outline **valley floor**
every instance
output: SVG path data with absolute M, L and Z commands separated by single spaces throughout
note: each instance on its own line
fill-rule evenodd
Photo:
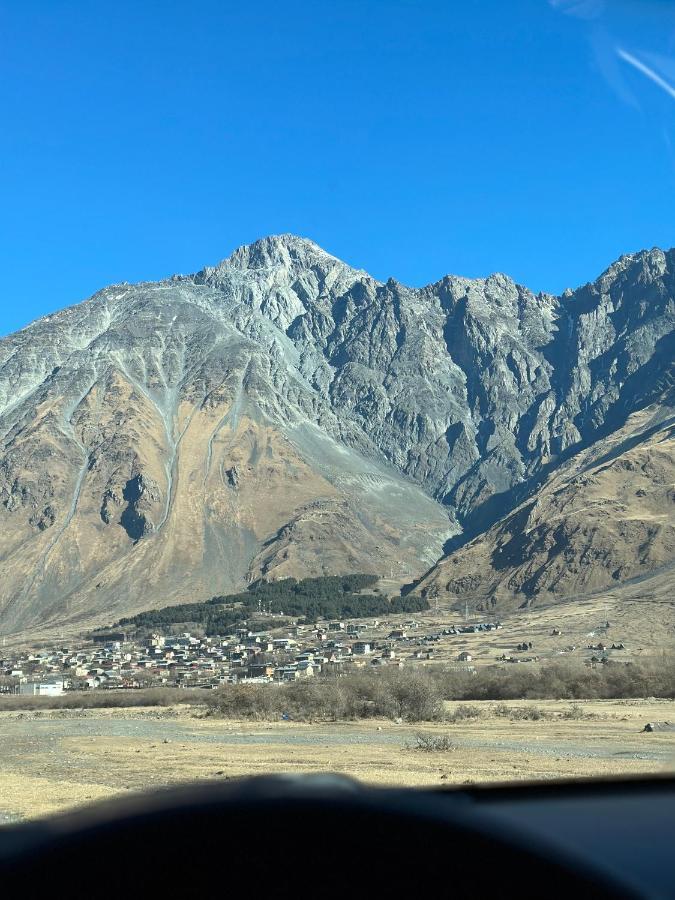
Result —
M 508 781 L 675 772 L 675 731 L 644 733 L 641 729 L 650 721 L 675 722 L 675 701 L 649 699 L 601 701 L 522 701 L 470 703 L 476 717 L 452 723 L 398 725 L 388 721 L 306 724 L 292 722 L 256 723 L 204 718 L 202 710 L 187 707 L 163 709 L 63 710 L 0 713 L 0 822 L 42 816 L 132 791 L 141 791 L 183 781 L 230 778 L 274 772 L 341 772 L 373 784 L 426 786 Z M 418 734 L 449 737 L 452 749 L 439 751 L 413 750 Z M 449 714 L 467 704 L 447 703 Z M 523 720 L 524 710 L 541 718 Z

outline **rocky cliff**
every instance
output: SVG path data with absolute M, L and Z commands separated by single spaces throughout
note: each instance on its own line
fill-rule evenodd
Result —
M 113 285 L 77 306 L 39 320 L 0 342 L 0 622 L 4 631 L 113 618 L 141 608 L 224 593 L 257 578 L 353 571 L 377 572 L 404 581 L 424 577 L 420 589 L 477 597 L 515 602 L 522 593 L 553 599 L 575 590 L 576 582 L 542 574 L 485 580 L 484 569 L 520 572 L 515 546 L 500 570 L 491 549 L 471 557 L 476 545 L 496 546 L 494 528 L 530 529 L 527 504 L 596 447 L 631 427 L 640 445 L 636 415 L 668 416 L 675 315 L 675 251 L 654 250 L 622 257 L 595 282 L 560 297 L 532 293 L 503 275 L 473 280 L 449 276 L 420 290 L 374 280 L 298 237 L 278 236 L 241 248 L 216 267 L 155 283 Z M 672 495 L 659 499 L 656 532 L 627 534 L 623 565 L 599 565 L 590 557 L 578 563 L 596 587 L 664 564 L 671 552 Z M 566 488 L 578 498 L 587 487 L 573 478 Z M 445 575 L 456 557 L 458 578 Z M 660 550 L 641 552 L 645 539 Z M 452 555 L 429 573 L 445 551 Z M 521 541 L 523 558 L 533 550 Z

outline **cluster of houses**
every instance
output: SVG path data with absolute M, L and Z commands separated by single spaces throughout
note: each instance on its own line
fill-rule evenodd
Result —
M 501 622 L 497 621 L 493 622 L 484 622 L 453 626 L 443 630 L 441 634 L 446 635 L 471 634 L 484 632 L 488 632 L 501 629 L 503 626 Z
M 420 623 L 413 620 L 400 625 L 370 620 L 366 623 L 331 622 L 317 627 L 291 625 L 281 637 L 242 629 L 225 638 L 197 636 L 189 633 L 168 634 L 152 633 L 142 638 L 112 631 L 97 633 L 80 646 L 60 646 L 17 653 L 0 660 L 0 692 L 54 696 L 69 690 L 101 690 L 139 688 L 160 685 L 183 688 L 213 688 L 228 683 L 288 682 L 321 674 L 340 673 L 354 667 L 403 666 L 406 660 L 433 659 L 435 645 L 443 635 L 466 633 L 454 628 L 431 634 L 419 634 Z M 471 654 L 462 651 L 456 658 L 459 663 L 471 661 Z

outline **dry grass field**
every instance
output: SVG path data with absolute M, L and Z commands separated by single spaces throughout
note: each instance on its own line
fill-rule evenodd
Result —
M 523 701 L 470 703 L 474 717 L 441 724 L 398 725 L 388 721 L 306 724 L 291 722 L 257 723 L 227 721 L 205 717 L 201 711 L 189 708 L 26 712 L 0 712 L 0 822 L 42 816 L 130 791 L 139 791 L 191 780 L 234 778 L 260 773 L 332 771 L 349 774 L 367 783 L 424 786 L 525 780 L 675 772 L 675 732 L 642 733 L 647 721 L 675 721 L 675 701 L 661 700 L 569 701 Z M 452 749 L 433 751 L 415 749 L 417 735 L 447 736 Z M 450 716 L 461 705 L 466 713 L 468 704 L 447 703 Z

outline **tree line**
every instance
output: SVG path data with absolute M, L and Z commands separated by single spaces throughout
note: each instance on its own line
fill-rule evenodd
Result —
M 312 623 L 322 620 L 392 615 L 399 613 L 414 613 L 429 609 L 428 600 L 412 595 L 390 598 L 384 594 L 359 592 L 374 588 L 379 576 L 364 574 L 351 574 L 343 576 L 327 576 L 297 580 L 292 578 L 272 582 L 258 581 L 245 592 L 222 596 L 216 596 L 205 602 L 189 603 L 145 611 L 134 616 L 121 619 L 117 625 L 160 629 L 171 625 L 192 624 L 200 626 L 208 636 L 229 633 L 249 620 L 252 616 L 285 615 Z
M 464 706 L 449 712 L 444 701 L 486 701 L 562 699 L 572 701 L 581 700 L 650 697 L 675 698 L 675 657 L 671 654 L 658 661 L 634 663 L 616 663 L 594 668 L 578 663 L 548 663 L 531 669 L 488 667 L 472 672 L 440 666 L 380 669 L 376 671 L 357 671 L 338 677 L 316 677 L 286 684 L 242 684 L 226 685 L 205 694 L 204 699 L 209 714 L 226 718 L 274 719 L 284 715 L 297 720 L 345 720 L 377 717 L 400 718 L 406 721 L 443 721 L 459 723 L 466 719 L 495 715 L 534 719 L 555 715 L 534 707 L 519 709 L 498 706 L 487 710 Z M 584 714 L 572 708 L 557 714 L 569 718 Z

